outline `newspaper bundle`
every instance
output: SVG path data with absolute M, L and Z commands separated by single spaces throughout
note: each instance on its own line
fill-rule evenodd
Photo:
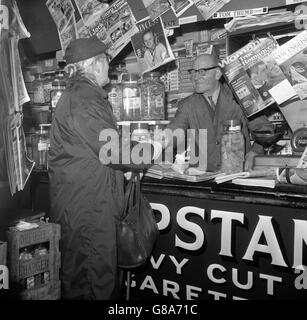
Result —
M 134 35 L 131 39 L 134 51 L 136 55 L 138 63 L 141 68 L 142 74 L 153 70 L 174 60 L 176 60 L 174 56 L 167 38 L 165 34 L 165 30 L 163 27 L 161 17 L 153 21 L 149 18 L 141 22 L 137 23 L 138 33 Z
M 300 99 L 304 99 L 307 98 L 307 32 L 306 29 L 290 40 L 272 52 L 272 56 L 283 70 L 293 87 Z

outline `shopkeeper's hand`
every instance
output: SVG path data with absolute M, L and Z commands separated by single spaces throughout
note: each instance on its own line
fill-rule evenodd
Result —
M 254 152 L 255 151 L 252 151 L 252 150 L 248 152 L 245 157 L 245 161 L 244 170 L 247 171 L 251 171 L 253 167 L 253 165 L 254 157 L 258 154 Z
M 130 170 L 129 172 L 125 172 L 124 175 L 124 176 L 126 180 L 130 180 L 132 175 L 132 173 Z M 142 179 L 143 175 L 143 172 L 139 172 L 138 174 L 140 175 L 140 179 Z

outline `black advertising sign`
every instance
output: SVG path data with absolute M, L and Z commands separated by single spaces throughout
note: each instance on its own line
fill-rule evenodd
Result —
M 245 203 L 189 198 L 185 197 L 151 194 L 145 194 L 155 211 L 160 231 L 160 238 L 146 266 L 132 271 L 131 298 L 140 299 L 221 300 L 225 299 L 236 300 L 254 300 L 307 299 L 307 277 L 305 268 L 307 257 L 307 219 L 306 210 Z

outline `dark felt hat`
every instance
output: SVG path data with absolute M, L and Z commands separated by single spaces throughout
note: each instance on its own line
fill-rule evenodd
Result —
M 71 41 L 66 50 L 64 59 L 65 59 L 67 64 L 75 63 L 84 60 L 94 57 L 98 55 L 107 51 L 107 49 L 106 45 L 102 42 L 95 36 L 88 38 L 81 38 Z

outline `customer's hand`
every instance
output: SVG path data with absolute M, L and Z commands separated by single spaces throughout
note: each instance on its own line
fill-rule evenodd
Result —
M 258 154 L 253 151 L 249 151 L 246 155 L 245 157 L 245 161 L 244 170 L 247 171 L 251 171 L 253 168 L 254 157 Z

